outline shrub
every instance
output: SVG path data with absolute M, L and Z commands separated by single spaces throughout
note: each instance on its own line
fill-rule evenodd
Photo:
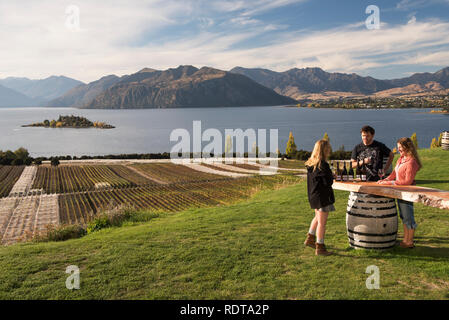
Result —
M 310 158 L 311 154 L 311 152 L 303 150 L 300 150 L 296 152 L 296 156 L 295 156 L 297 160 L 308 160 Z
M 87 228 L 87 232 L 88 234 L 112 226 L 107 216 L 105 215 L 100 215 L 88 223 Z
M 87 233 L 91 233 L 106 228 L 116 226 L 121 226 L 124 221 L 129 220 L 135 211 L 135 208 L 124 205 L 116 207 L 111 207 L 101 212 L 95 216 L 91 216 L 91 220 L 87 223 Z
M 437 139 L 435 138 L 433 138 L 430 146 L 430 149 L 435 149 L 439 147 L 438 144 Z
M 415 146 L 416 149 L 418 149 L 418 142 L 416 133 L 413 133 L 411 137 L 410 138 Z
M 67 225 L 55 226 L 50 224 L 46 226 L 46 230 L 42 233 L 37 235 L 32 240 L 37 242 L 56 241 L 63 241 L 71 239 L 80 238 L 86 234 L 86 230 L 82 226 L 78 225 Z
M 337 151 L 331 153 L 330 157 L 330 160 L 350 160 L 352 152 L 350 151 L 345 151 L 345 148 L 343 144 Z

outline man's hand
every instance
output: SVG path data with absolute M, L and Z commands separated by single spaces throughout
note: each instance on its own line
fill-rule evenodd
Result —
M 373 158 L 369 157 L 362 160 L 360 160 L 351 159 L 352 167 L 355 168 L 359 166 L 362 166 L 363 164 L 367 164 L 371 163 L 372 159 Z M 360 165 L 360 162 L 362 161 L 362 165 Z
M 372 161 L 371 157 L 367 157 L 369 158 L 365 158 L 363 161 L 364 164 L 367 164 L 371 163 L 371 159 Z
M 392 185 L 392 181 L 384 180 L 380 180 L 376 182 L 378 183 L 376 184 L 387 185 Z

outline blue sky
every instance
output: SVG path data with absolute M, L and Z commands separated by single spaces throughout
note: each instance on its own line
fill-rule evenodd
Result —
M 291 68 L 318 67 L 331 72 L 357 73 L 383 79 L 404 77 L 416 72 L 434 72 L 449 65 L 449 0 L 332 1 L 302 0 L 236 0 L 218 1 L 210 0 L 94 1 L 82 0 L 70 2 L 43 0 L 25 0 L 18 2 L 0 2 L 0 55 L 0 78 L 11 76 L 24 76 L 32 78 L 42 78 L 52 75 L 64 75 L 88 82 L 109 74 L 123 75 L 135 72 L 145 67 L 164 69 L 181 65 L 209 66 L 227 70 L 235 66 L 267 68 L 278 71 L 284 71 Z M 366 15 L 365 10 L 368 5 L 377 5 L 380 10 L 380 30 L 368 30 L 365 25 Z

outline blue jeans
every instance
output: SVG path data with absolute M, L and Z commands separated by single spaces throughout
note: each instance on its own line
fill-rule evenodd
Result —
M 416 229 L 417 225 L 414 218 L 414 211 L 413 202 L 405 201 L 406 200 L 397 199 L 400 217 L 408 229 Z

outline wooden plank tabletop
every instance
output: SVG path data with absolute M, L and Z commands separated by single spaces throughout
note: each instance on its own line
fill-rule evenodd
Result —
M 449 191 L 442 190 L 418 186 L 404 186 L 380 185 L 375 182 L 348 182 L 334 181 L 333 185 L 333 189 L 338 190 L 358 192 L 399 199 L 414 202 L 421 203 L 427 206 L 449 210 Z

